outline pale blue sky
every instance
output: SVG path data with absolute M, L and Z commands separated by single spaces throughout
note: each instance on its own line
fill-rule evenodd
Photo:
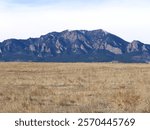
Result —
M 98 29 L 103 29 L 107 31 L 115 34 L 123 38 L 128 41 L 139 40 L 145 43 L 150 43 L 150 16 L 149 18 L 150 10 L 150 0 L 0 0 L 0 41 L 10 38 L 17 38 L 22 39 L 30 37 L 38 37 L 49 32 L 54 31 L 60 31 L 68 29 L 70 30 L 79 29 L 85 29 L 89 30 Z

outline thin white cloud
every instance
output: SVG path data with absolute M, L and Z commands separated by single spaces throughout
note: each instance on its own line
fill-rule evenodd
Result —
M 0 0 L 0 39 L 1 41 L 5 39 L 12 38 L 20 38 L 37 37 L 43 34 L 45 34 L 51 31 L 61 31 L 67 29 L 97 29 L 101 28 L 116 34 L 129 41 L 136 39 L 140 40 L 147 43 L 150 43 L 150 39 L 148 35 L 150 32 L 150 20 L 149 15 L 150 11 L 149 4 L 150 2 L 146 0 L 141 1 L 139 0 L 135 1 L 135 0 L 93 0 L 50 0 L 49 3 L 44 0 L 43 3 L 39 4 L 43 0 L 36 0 L 31 1 L 33 2 L 27 0 L 26 2 L 17 0 Z M 33 5 L 31 7 L 31 3 L 35 4 Z

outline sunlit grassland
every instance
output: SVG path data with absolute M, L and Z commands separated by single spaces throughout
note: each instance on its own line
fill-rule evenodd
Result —
M 150 112 L 150 64 L 132 64 L 110 63 L 19 63 L 16 62 L 12 63 L 0 63 L 0 112 Z

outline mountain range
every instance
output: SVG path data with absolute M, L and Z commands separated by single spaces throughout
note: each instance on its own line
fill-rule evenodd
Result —
M 128 42 L 117 36 L 101 29 L 97 30 L 93 30 L 91 31 L 83 30 L 75 30 L 71 31 L 67 30 L 60 32 L 52 32 L 45 35 L 43 35 L 38 38 L 30 38 L 25 40 L 15 39 L 9 39 L 4 41 L 0 43 L 0 61 L 10 61 L 29 62 L 27 61 L 36 62 L 113 62 L 136 63 L 146 63 L 150 62 L 150 45 L 142 43 L 142 42 L 135 40 L 131 42 Z

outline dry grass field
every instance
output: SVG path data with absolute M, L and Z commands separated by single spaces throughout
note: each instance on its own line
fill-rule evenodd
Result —
M 150 64 L 130 64 L 108 63 L 0 63 L 0 112 L 150 112 Z

